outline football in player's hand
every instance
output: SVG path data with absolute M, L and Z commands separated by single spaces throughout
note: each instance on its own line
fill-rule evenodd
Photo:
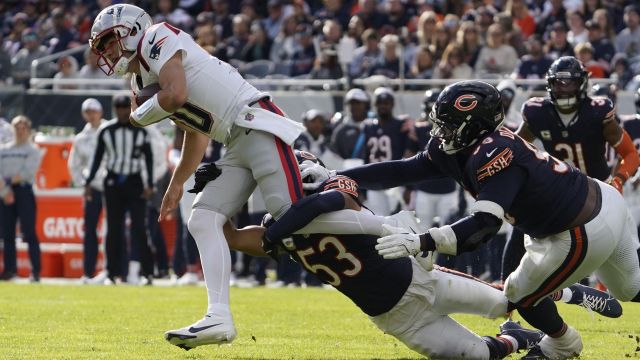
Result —
M 149 85 L 148 85 L 138 91 L 135 97 L 136 104 L 139 106 L 141 105 L 148 100 L 154 95 L 162 89 L 158 83 L 154 83 Z

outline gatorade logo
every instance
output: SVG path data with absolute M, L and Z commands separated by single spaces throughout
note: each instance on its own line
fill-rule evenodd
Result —
M 475 96 L 470 94 L 466 94 L 468 95 L 462 95 L 457 98 L 454 104 L 454 107 L 459 110 L 464 112 L 469 111 L 473 109 L 477 106 L 478 102 Z

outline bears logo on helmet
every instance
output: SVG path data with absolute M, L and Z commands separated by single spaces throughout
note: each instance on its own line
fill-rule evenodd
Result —
M 466 95 L 462 95 L 455 100 L 454 106 L 459 110 L 464 112 L 469 111 L 473 109 L 477 106 L 478 102 L 475 96 L 471 94 L 464 94 Z

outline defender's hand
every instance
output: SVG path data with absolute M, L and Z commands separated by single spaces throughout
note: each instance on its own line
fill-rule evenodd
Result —
M 393 259 L 410 256 L 416 256 L 421 252 L 420 245 L 420 239 L 419 234 L 412 234 L 403 229 L 390 226 L 386 224 L 382 224 L 384 234 L 391 234 L 377 239 L 378 244 L 375 247 L 379 255 L 386 259 Z
M 305 161 L 299 166 L 301 174 L 301 179 L 303 179 L 303 190 L 315 190 L 323 183 L 331 177 L 336 175 L 336 170 L 329 170 L 322 166 L 316 163 L 309 161 Z M 307 182 L 310 180 L 312 182 Z M 306 183 L 305 178 L 307 181 Z

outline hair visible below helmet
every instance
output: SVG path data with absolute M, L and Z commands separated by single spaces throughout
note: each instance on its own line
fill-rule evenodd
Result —
M 422 107 L 422 118 L 427 118 L 432 109 L 434 104 L 436 103 L 437 99 L 441 92 L 441 89 L 437 88 L 432 88 L 434 89 L 426 90 L 426 91 L 423 98 Z
M 502 125 L 505 117 L 500 94 L 496 88 L 489 84 L 481 81 L 473 80 L 457 82 L 446 87 L 439 96 L 429 116 L 430 120 L 433 122 L 432 137 L 439 139 L 441 143 L 440 148 L 448 154 L 455 153 L 472 145 L 485 134 L 495 131 Z
M 563 56 L 554 61 L 547 72 L 547 90 L 553 104 L 560 109 L 565 110 L 570 110 L 575 107 L 587 96 L 588 78 L 589 74 L 580 61 L 574 57 L 570 56 Z M 572 84 L 576 87 L 573 92 L 566 92 L 563 88 Z
M 136 6 L 128 4 L 116 4 L 105 8 L 98 14 L 91 28 L 91 35 L 89 41 L 92 51 L 98 55 L 97 65 L 104 72 L 110 76 L 115 73 L 121 76 L 126 73 L 130 61 L 137 53 L 137 47 L 145 32 L 153 23 L 151 17 L 142 9 Z M 114 61 L 112 61 L 104 55 L 113 46 L 117 46 L 120 53 L 119 57 Z M 124 56 L 124 51 L 132 52 L 134 54 L 127 58 Z M 107 48 L 107 43 L 113 37 L 116 41 Z

